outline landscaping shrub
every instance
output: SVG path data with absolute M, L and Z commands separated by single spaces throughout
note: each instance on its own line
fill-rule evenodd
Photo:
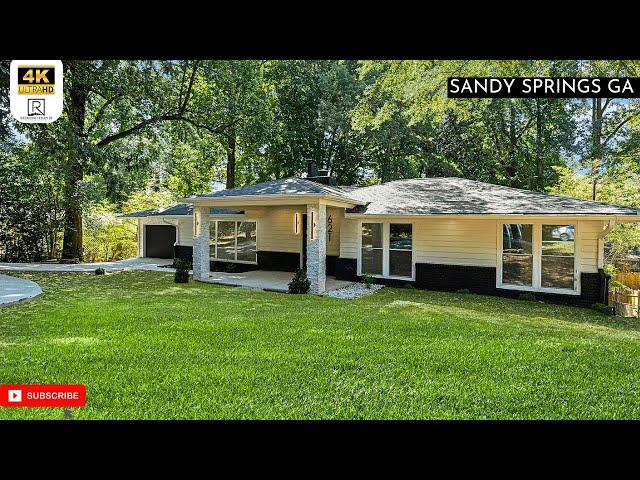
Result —
M 600 303 L 596 303 L 591 306 L 592 310 L 593 309 L 604 315 L 614 315 L 614 313 L 613 308 L 604 304 Z
M 187 262 L 182 259 L 175 259 L 175 265 L 176 271 L 174 275 L 174 283 L 188 283 L 189 279 L 189 266 Z
M 463 294 L 469 294 L 471 293 L 469 289 L 467 288 L 463 288 L 465 289 L 460 289 L 456 291 L 456 293 Z
M 370 289 L 373 283 L 373 278 L 371 275 L 367 274 L 365 274 L 362 278 L 362 280 L 364 284 L 367 289 Z
M 405 289 L 411 290 L 415 290 L 416 289 L 414 285 L 411 283 L 405 283 L 403 287 Z
M 289 293 L 296 294 L 305 294 L 309 292 L 310 286 L 310 282 L 307 276 L 305 271 L 302 269 L 298 269 L 295 273 L 293 278 L 288 285 L 288 289 Z
M 105 275 L 106 272 L 104 268 L 100 267 L 99 267 L 94 270 L 95 275 Z
M 518 299 L 524 301 L 535 301 L 536 299 L 534 294 L 530 292 L 524 292 L 519 294 Z

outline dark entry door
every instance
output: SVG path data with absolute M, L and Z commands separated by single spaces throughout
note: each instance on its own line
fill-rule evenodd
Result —
M 302 268 L 306 270 L 307 260 L 307 214 L 303 214 L 302 217 Z
M 176 241 L 176 229 L 174 226 L 162 225 L 145 225 L 145 256 L 155 258 L 165 258 L 167 259 L 174 258 L 174 245 Z

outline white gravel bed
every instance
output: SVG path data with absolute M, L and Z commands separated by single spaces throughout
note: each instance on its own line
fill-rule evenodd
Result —
M 366 286 L 362 283 L 354 283 L 349 286 L 334 290 L 329 291 L 324 294 L 324 296 L 335 298 L 345 299 L 349 300 L 358 298 L 367 295 L 371 294 L 383 288 L 385 286 L 383 285 L 372 284 L 370 288 L 366 288 Z

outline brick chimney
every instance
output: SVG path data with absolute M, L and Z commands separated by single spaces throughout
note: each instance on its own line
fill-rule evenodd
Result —
M 330 171 L 327 169 L 320 169 L 316 174 L 316 169 L 315 160 L 309 159 L 307 162 L 307 179 L 315 182 L 327 185 L 337 185 L 336 179 L 330 175 Z

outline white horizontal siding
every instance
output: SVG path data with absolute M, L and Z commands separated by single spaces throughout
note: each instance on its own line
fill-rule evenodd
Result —
M 283 206 L 285 207 L 272 207 L 264 208 L 258 220 L 258 250 L 263 251 L 268 251 L 298 253 L 301 252 L 302 242 L 302 234 L 295 235 L 295 212 L 301 213 L 306 212 L 306 207 Z
M 603 249 L 603 244 L 599 244 L 598 239 L 598 235 L 602 230 L 604 226 L 603 221 L 580 221 L 577 226 L 578 236 L 577 242 L 578 254 L 578 258 L 581 272 L 589 272 L 593 273 L 598 271 L 598 250 L 601 248 L 600 256 L 604 254 Z
M 449 219 L 422 219 L 414 222 L 414 258 L 417 263 L 432 263 L 454 265 L 463 265 L 496 267 L 497 244 L 496 225 L 495 220 L 485 220 L 454 218 Z
M 340 233 L 340 257 L 354 259 L 358 258 L 358 244 L 359 240 L 358 237 L 360 233 L 358 228 L 359 224 L 359 220 L 343 218 Z

